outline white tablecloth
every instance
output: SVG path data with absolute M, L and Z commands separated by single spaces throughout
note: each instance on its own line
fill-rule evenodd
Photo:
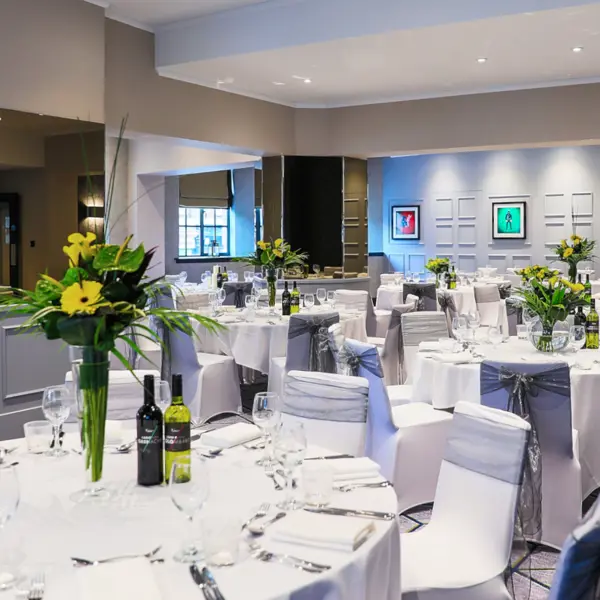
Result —
M 579 433 L 580 458 L 582 469 L 582 493 L 587 494 L 600 485 L 600 403 L 598 392 L 600 385 L 600 366 L 595 363 L 591 370 L 583 370 L 575 367 L 571 367 L 571 393 L 573 426 Z M 436 408 L 452 408 L 459 400 L 480 403 L 480 364 L 448 364 L 429 358 L 427 352 L 419 352 L 414 362 L 412 400 L 430 403 Z M 564 360 L 573 365 L 579 360 L 590 365 L 594 359 L 600 360 L 600 351 L 583 350 L 578 353 L 560 355 L 555 358 L 535 350 L 529 341 L 512 338 L 506 343 L 501 344 L 497 349 L 485 344 L 478 345 L 476 350 L 490 360 L 513 362 L 518 360 L 541 361 Z
M 80 489 L 84 481 L 82 456 L 72 454 L 60 459 L 18 453 L 11 455 L 18 460 L 21 501 L 16 516 L 3 533 L 3 539 L 19 540 L 20 555 L 24 558 L 22 566 L 29 570 L 44 570 L 46 575 L 46 593 L 43 600 L 81 600 L 74 567 L 68 557 L 98 558 L 129 553 L 143 553 L 161 545 L 159 556 L 166 559 L 165 564 L 155 564 L 151 567 L 163 600 L 198 600 L 204 596 L 192 580 L 187 566 L 173 562 L 172 556 L 189 533 L 188 522 L 172 503 L 167 487 L 141 488 L 136 485 L 136 452 L 126 455 L 106 454 L 104 475 L 115 495 L 100 506 L 73 505 L 69 499 L 70 494 Z M 240 561 L 232 567 L 211 569 L 226 600 L 285 600 L 292 599 L 397 600 L 399 592 L 399 536 L 396 522 L 375 521 L 376 533 L 359 549 L 352 553 L 274 542 L 269 531 L 258 541 L 267 550 L 283 552 L 333 566 L 331 570 L 321 575 L 306 573 L 285 565 L 260 562 L 249 557 L 246 543 L 240 543 Z M 284 493 L 275 491 L 273 484 L 255 464 L 259 452 L 237 448 L 224 451 L 219 458 L 207 461 L 210 471 L 210 498 L 203 511 L 220 512 L 245 520 L 251 516 L 262 502 L 270 502 L 273 509 Z M 395 512 L 397 501 L 393 490 L 385 488 L 334 493 L 332 506 Z M 67 434 L 65 444 L 77 444 L 77 433 Z M 334 519 L 346 519 L 351 517 L 330 516 Z M 135 591 L 135 582 L 127 583 Z
M 233 357 L 238 365 L 247 367 L 268 374 L 270 369 L 271 359 L 286 356 L 289 317 L 273 317 L 257 315 L 255 322 L 244 322 L 241 311 L 229 311 L 224 315 L 216 319 L 226 327 L 213 335 L 200 326 L 195 326 L 198 333 L 198 351 L 212 353 L 222 353 Z M 345 337 L 366 342 L 366 313 L 340 311 L 340 324 Z M 313 309 L 314 314 L 320 314 L 320 309 Z M 304 310 L 302 314 L 312 312 Z

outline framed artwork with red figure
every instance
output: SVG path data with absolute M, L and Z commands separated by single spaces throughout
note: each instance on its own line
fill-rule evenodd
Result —
M 392 240 L 420 240 L 420 206 L 396 206 L 392 207 Z

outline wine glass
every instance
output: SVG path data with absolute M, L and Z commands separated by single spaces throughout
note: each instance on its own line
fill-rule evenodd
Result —
M 223 304 L 225 300 L 226 296 L 226 292 L 224 288 L 222 286 L 217 292 L 218 304 L 220 308 Z
M 313 308 L 315 303 L 315 299 L 313 294 L 305 294 L 304 299 L 304 306 L 309 310 Z
M 303 425 L 300 423 L 284 423 L 279 430 L 274 441 L 274 450 L 275 460 L 282 466 L 286 481 L 286 494 L 285 498 L 282 502 L 277 504 L 278 508 L 285 510 L 295 510 L 303 505 L 293 497 L 293 486 L 295 469 L 302 464 L 306 453 L 307 441 Z
M 171 400 L 172 400 L 170 387 L 169 382 L 165 381 L 159 381 L 157 385 L 155 385 L 155 402 L 163 414 L 164 415 L 165 411 L 171 404 Z
M 481 320 L 480 315 L 478 311 L 473 311 L 475 312 L 471 312 L 466 316 L 468 328 L 475 330 L 479 328 L 481 324 Z
M 210 292 L 208 296 L 209 301 L 209 305 L 211 309 L 212 316 L 216 316 L 217 312 L 218 304 L 218 296 L 216 292 Z
M 325 304 L 327 296 L 327 291 L 323 288 L 318 288 L 316 292 L 316 297 L 318 301 L 320 306 L 322 306 Z
M 256 308 L 257 298 L 255 295 L 246 295 L 245 298 L 245 305 L 247 309 L 254 309 Z
M 206 461 L 196 454 L 192 463 L 189 458 L 176 459 L 173 463 L 169 477 L 169 490 L 171 499 L 176 508 L 182 512 L 189 521 L 189 527 L 187 527 L 188 537 L 181 549 L 174 555 L 174 560 L 185 563 L 192 563 L 198 560 L 199 552 L 193 540 L 193 521 L 209 497 L 209 475 Z
M 569 332 L 569 344 L 574 350 L 576 352 L 581 349 L 586 345 L 586 336 L 585 327 L 581 325 L 575 325 L 570 327 Z
M 320 273 L 321 268 L 319 264 L 314 264 L 313 263 L 312 268 L 314 272 L 317 276 L 318 277 Z
M 53 432 L 53 439 L 52 448 L 45 454 L 54 457 L 61 457 L 67 455 L 67 451 L 62 449 L 59 444 L 59 435 L 61 426 L 69 416 L 74 399 L 71 391 L 64 385 L 62 386 L 51 386 L 44 389 L 42 403 L 42 410 L 47 420 L 52 424 Z
M 501 329 L 496 326 L 491 326 L 488 330 L 488 338 L 491 343 L 495 348 L 502 343 L 503 339 L 503 335 Z
M 467 329 L 467 319 L 463 316 L 457 316 L 452 319 L 452 332 L 454 336 L 459 342 L 463 341 L 464 334 Z
M 254 400 L 252 414 L 254 423 L 261 431 L 265 449 L 263 458 L 256 462 L 258 465 L 268 467 L 273 465 L 272 451 L 273 435 L 280 423 L 281 417 L 279 398 L 278 394 L 271 392 L 260 392 L 255 395 Z
M 335 308 L 335 291 L 327 291 L 327 303 L 332 309 Z

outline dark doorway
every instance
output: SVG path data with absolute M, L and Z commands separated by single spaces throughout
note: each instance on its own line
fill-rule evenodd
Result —
M 0 285 L 5 286 L 20 287 L 20 223 L 19 196 L 16 194 L 0 194 Z

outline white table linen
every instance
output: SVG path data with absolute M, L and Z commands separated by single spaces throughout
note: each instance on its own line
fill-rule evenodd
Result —
M 207 331 L 201 326 L 193 324 L 199 336 L 196 342 L 198 352 L 219 353 L 233 357 L 237 364 L 268 374 L 270 369 L 271 358 L 286 357 L 289 317 L 267 316 L 257 316 L 254 322 L 243 321 L 241 311 L 228 311 L 224 316 L 216 319 L 226 327 L 213 334 Z M 345 337 L 362 341 L 366 341 L 366 312 L 352 312 L 340 311 L 340 323 L 342 331 Z M 320 310 L 316 309 L 313 314 L 319 314 Z M 312 311 L 303 310 L 304 315 Z
M 135 452 L 125 455 L 109 453 L 105 455 L 105 479 L 114 496 L 99 506 L 74 505 L 68 498 L 84 484 L 83 459 L 74 453 L 60 459 L 26 454 L 24 440 L 19 440 L 20 449 L 12 455 L 18 462 L 21 502 L 15 518 L 5 531 L 12 531 L 12 539 L 20 539 L 20 548 L 29 569 L 44 570 L 46 575 L 46 592 L 43 600 L 82 600 L 76 569 L 68 558 L 74 556 L 93 559 L 127 553 L 143 553 L 161 545 L 159 556 L 166 558 L 165 564 L 153 564 L 151 568 L 162 600 L 197 600 L 203 596 L 190 577 L 188 566 L 172 562 L 172 556 L 189 534 L 189 523 L 173 504 L 166 487 L 142 488 L 135 485 L 137 456 Z M 275 541 L 270 530 L 259 540 L 262 546 L 273 552 L 284 552 L 309 560 L 332 565 L 332 569 L 320 575 L 303 572 L 286 565 L 260 562 L 250 557 L 245 543 L 240 543 L 240 560 L 236 565 L 224 569 L 213 568 L 213 573 L 226 600 L 328 600 L 334 598 L 349 600 L 396 600 L 399 596 L 399 538 L 397 522 L 375 521 L 375 535 L 353 553 Z M 240 447 L 224 451 L 218 459 L 207 461 L 210 479 L 210 498 L 203 511 L 211 515 L 221 512 L 244 521 L 251 516 L 262 502 L 270 502 L 273 507 L 282 497 L 255 462 L 260 453 Z M 333 492 L 332 506 L 390 512 L 395 512 L 397 499 L 390 488 L 357 490 L 351 493 Z M 77 446 L 78 433 L 67 433 L 64 447 Z M 309 449 L 309 453 L 321 455 L 324 449 Z M 136 585 L 133 580 L 122 585 Z M 348 518 L 331 516 L 331 520 Z
M 592 362 L 600 359 L 600 351 L 582 350 L 576 354 L 570 353 L 559 355 L 558 359 L 568 362 L 571 366 L 572 427 L 578 431 L 581 468 L 582 468 L 582 492 L 584 497 L 600 485 L 600 403 L 598 403 L 598 389 L 600 389 L 600 367 Z M 480 403 L 480 362 L 468 364 L 453 364 L 435 359 L 433 355 L 426 352 L 419 352 L 414 362 L 412 402 L 427 402 L 440 409 L 453 408 L 459 400 L 476 403 Z M 490 360 L 512 362 L 516 360 L 555 360 L 554 357 L 548 356 L 535 350 L 529 341 L 511 337 L 509 341 L 496 348 L 486 344 L 477 345 L 477 351 Z M 589 366 L 594 365 L 589 371 L 577 367 L 579 363 Z

